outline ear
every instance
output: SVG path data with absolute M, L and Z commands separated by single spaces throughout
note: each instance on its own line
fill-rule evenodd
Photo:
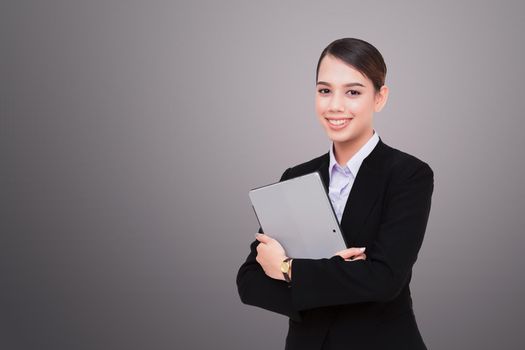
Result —
M 375 112 L 380 112 L 383 108 L 387 101 L 389 92 L 389 88 L 385 85 L 384 84 L 376 94 L 375 98 L 374 107 Z

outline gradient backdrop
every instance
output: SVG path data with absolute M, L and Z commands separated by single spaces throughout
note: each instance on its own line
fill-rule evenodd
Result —
M 371 42 L 382 52 L 388 66 L 387 83 L 392 90 L 386 108 L 376 116 L 375 126 L 384 142 L 427 161 L 435 171 L 435 189 L 426 238 L 415 268 L 412 285 L 415 313 L 429 349 L 517 349 L 523 343 L 525 190 L 524 119 L 525 5 L 522 1 L 207 1 L 14 1 L 0 3 L 0 203 L 0 349 L 282 349 L 288 325 L 285 317 L 240 303 L 234 279 L 258 227 L 246 193 L 253 187 L 277 181 L 286 168 L 328 152 L 329 143 L 314 113 L 315 67 L 321 50 L 334 39 L 354 36 Z

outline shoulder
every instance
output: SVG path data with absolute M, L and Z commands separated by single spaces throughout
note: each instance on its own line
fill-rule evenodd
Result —
M 396 182 L 400 182 L 411 181 L 419 179 L 425 179 L 429 182 L 433 183 L 434 173 L 432 168 L 427 161 L 425 161 L 409 153 L 385 144 L 383 143 L 384 162 L 382 164 L 382 172 L 389 174 L 390 179 Z
M 428 170 L 432 171 L 430 165 L 425 161 L 413 155 L 406 152 L 383 143 L 387 153 L 389 154 L 389 160 L 390 160 L 388 165 L 393 168 L 402 168 L 406 167 L 417 168 L 428 168 Z
M 413 155 L 389 145 L 380 140 L 374 149 L 365 159 L 362 166 L 367 166 L 387 177 L 402 179 L 410 178 L 417 174 L 424 174 L 433 179 L 433 170 L 427 162 Z M 288 167 L 282 175 L 280 181 L 314 172 L 323 167 L 328 167 L 329 161 L 329 152 L 325 153 L 305 162 Z

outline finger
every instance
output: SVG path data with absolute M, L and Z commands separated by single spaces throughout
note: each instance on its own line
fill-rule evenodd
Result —
M 361 254 L 365 249 L 364 247 L 359 248 L 357 247 L 351 247 L 337 252 L 336 254 L 339 255 L 357 254 Z
M 345 259 L 362 254 L 363 254 L 366 248 L 364 247 L 359 248 L 353 247 L 338 252 L 334 255 L 338 255 Z
M 362 260 L 366 260 L 366 255 L 362 254 L 360 255 L 354 256 L 349 258 L 343 259 L 346 261 L 353 261 Z
M 270 242 L 272 238 L 265 234 L 263 234 L 257 233 L 255 237 L 256 239 L 262 243 L 268 243 Z
M 367 260 L 366 259 L 366 254 L 361 254 L 354 256 L 348 259 L 344 259 L 348 261 Z

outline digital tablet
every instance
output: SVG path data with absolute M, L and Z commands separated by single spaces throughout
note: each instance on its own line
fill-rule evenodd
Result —
M 337 252 L 347 248 L 340 226 L 321 178 L 320 173 L 316 171 L 302 176 L 260 187 L 250 190 L 249 195 L 251 203 L 263 232 L 273 238 L 277 239 L 286 251 L 286 255 L 293 258 L 330 258 Z

